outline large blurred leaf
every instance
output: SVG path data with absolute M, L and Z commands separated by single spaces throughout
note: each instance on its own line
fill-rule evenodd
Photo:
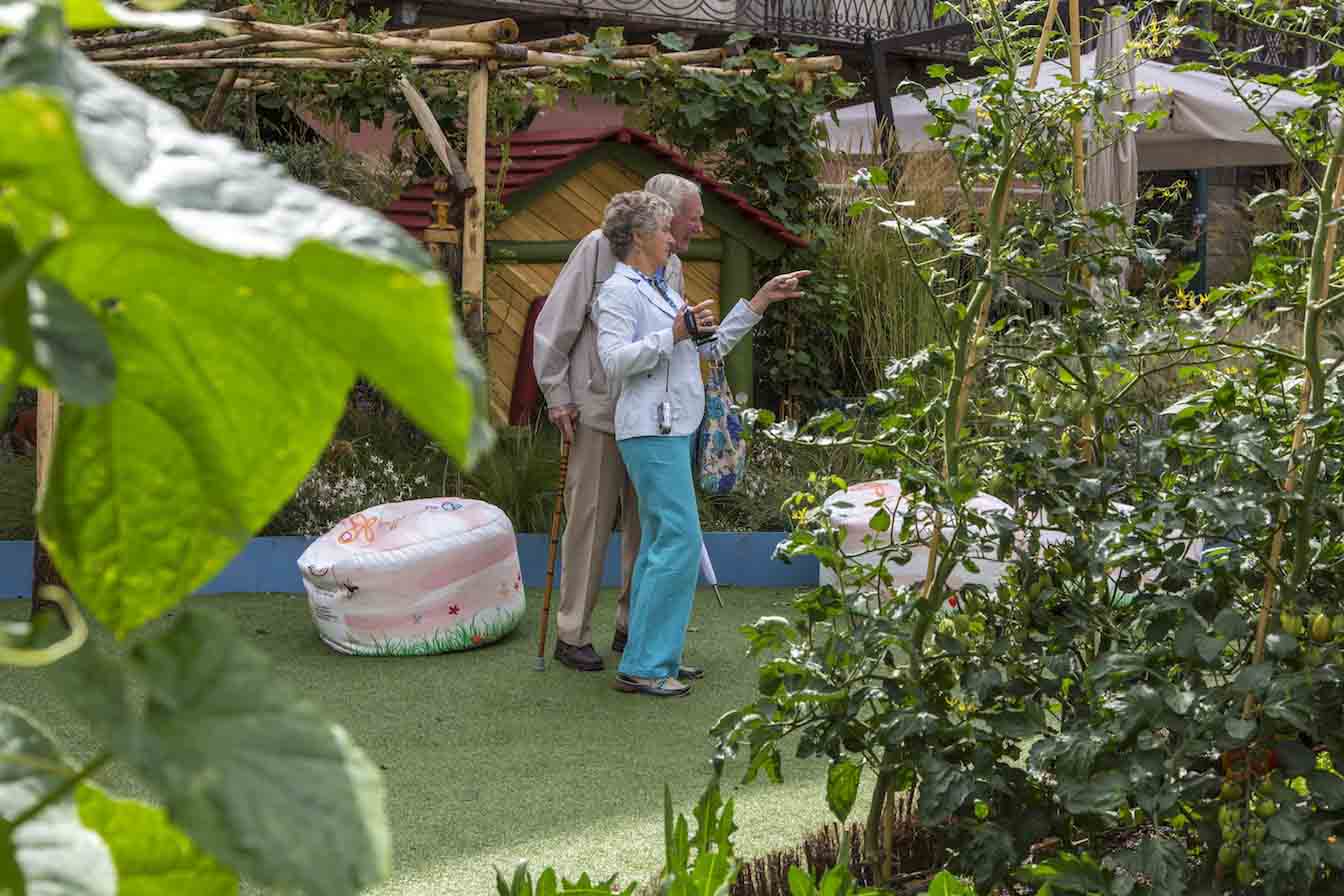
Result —
M 181 114 L 89 62 L 67 46 L 58 19 L 47 9 L 0 51 L 0 167 L 10 188 L 3 205 L 28 247 L 51 232 L 58 217 L 68 235 L 42 268 L 82 302 L 100 310 L 117 365 L 117 394 L 107 406 L 64 408 L 50 485 L 40 519 L 44 539 L 76 594 L 120 635 L 153 618 L 212 577 L 291 494 L 325 446 L 357 371 L 366 373 L 463 462 L 489 437 L 473 419 L 483 375 L 455 328 L 447 288 L 418 244 L 379 215 L 342 203 L 285 178 L 278 167 L 225 138 L 194 133 Z
M 118 878 L 117 892 L 119 896 L 231 896 L 239 891 L 235 874 L 201 851 L 180 831 L 171 824 L 163 810 L 134 800 L 116 799 L 91 786 L 82 785 L 77 792 L 76 801 L 81 822 L 98 832 L 111 851 Z
M 166 633 L 135 645 L 126 661 L 129 680 L 122 686 L 131 699 L 84 700 L 76 705 L 156 791 L 173 823 L 211 855 L 259 883 L 292 887 L 323 896 L 353 894 L 387 875 L 389 846 L 380 773 L 340 726 L 328 722 L 276 674 L 266 656 L 242 639 L 230 619 L 218 612 L 193 608 L 183 611 Z M 58 666 L 57 679 L 67 692 L 84 686 L 106 696 L 111 689 L 96 681 L 113 661 L 90 662 L 78 653 Z
M 118 891 L 112 857 L 100 837 L 82 825 L 71 793 L 62 797 L 16 828 L 8 824 L 74 774 L 65 765 L 51 739 L 36 724 L 13 706 L 0 705 L 0 810 L 5 820 L 0 826 L 0 891 L 48 896 L 112 896 Z M 22 882 L 14 880 L 15 872 L 22 872 Z
M 106 29 L 120 26 L 185 31 L 201 29 L 205 23 L 205 14 L 197 11 L 175 12 L 144 11 L 104 0 L 66 0 L 58 5 L 64 8 L 66 20 L 71 28 L 78 30 Z M 44 4 L 35 0 L 0 0 L 0 34 L 21 29 L 31 21 Z

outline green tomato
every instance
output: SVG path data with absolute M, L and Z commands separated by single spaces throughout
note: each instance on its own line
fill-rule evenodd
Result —
M 1256 805 L 1254 811 L 1261 819 L 1267 819 L 1274 816 L 1278 810 L 1277 804 L 1272 800 L 1262 800 Z
M 1335 636 L 1344 636 L 1344 613 L 1334 615 L 1332 622 L 1332 631 Z
M 1240 850 L 1234 845 L 1230 843 L 1225 843 L 1220 849 L 1218 855 L 1218 859 L 1221 864 L 1227 867 L 1233 866 L 1240 857 Z
M 1266 836 L 1267 829 L 1265 824 L 1257 819 L 1252 821 L 1248 827 L 1247 832 L 1247 836 L 1249 843 L 1253 846 L 1258 846 L 1263 843 Z
M 1271 773 L 1262 778 L 1257 788 L 1257 792 L 1262 795 L 1268 797 L 1273 795 L 1275 790 L 1275 783 L 1272 771 Z
M 1311 634 L 1312 640 L 1322 644 L 1331 639 L 1331 623 L 1329 618 L 1323 613 L 1319 613 L 1313 617 L 1311 624 Z
M 1243 794 L 1242 787 L 1238 783 L 1231 781 L 1226 781 L 1222 786 L 1220 793 L 1220 797 L 1223 801 L 1230 802 L 1235 801 L 1241 798 Z
M 1254 864 L 1247 859 L 1243 859 L 1236 864 L 1236 876 L 1238 883 L 1244 886 L 1248 886 L 1253 883 L 1256 877 L 1256 870 Z

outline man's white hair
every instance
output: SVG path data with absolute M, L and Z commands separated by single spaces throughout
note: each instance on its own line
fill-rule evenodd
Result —
M 679 214 L 685 202 L 692 196 L 699 197 L 701 192 L 700 185 L 694 181 L 674 174 L 666 173 L 660 173 L 650 178 L 646 183 L 644 188 L 646 192 L 652 193 L 666 200 L 672 207 L 675 213 Z

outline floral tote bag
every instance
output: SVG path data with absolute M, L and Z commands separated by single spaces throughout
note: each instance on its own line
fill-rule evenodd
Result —
M 696 478 L 702 492 L 708 495 L 725 495 L 733 490 L 745 474 L 746 452 L 741 415 L 735 406 L 727 382 L 722 358 L 715 357 L 709 361 L 709 374 L 705 386 L 705 414 L 697 438 L 697 452 Z

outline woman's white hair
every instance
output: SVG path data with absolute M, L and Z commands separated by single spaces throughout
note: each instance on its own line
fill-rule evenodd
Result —
M 673 216 L 673 208 L 666 199 L 647 191 L 632 191 L 615 195 L 605 208 L 602 232 L 609 242 L 615 257 L 622 261 L 626 260 L 633 248 L 636 233 L 652 233 L 666 226 Z
M 685 202 L 692 196 L 699 197 L 701 192 L 700 185 L 694 181 L 674 174 L 662 173 L 652 177 L 646 182 L 644 190 L 661 197 L 669 203 L 676 214 L 680 212 Z

